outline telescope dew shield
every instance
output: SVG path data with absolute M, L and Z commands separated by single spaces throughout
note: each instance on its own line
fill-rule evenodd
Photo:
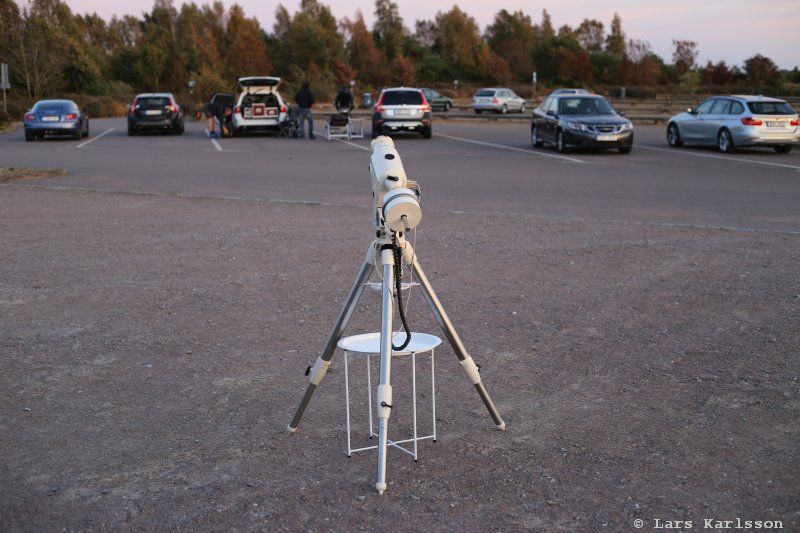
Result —
M 420 205 L 415 191 L 405 188 L 400 188 L 389 191 L 384 197 L 382 209 L 382 213 L 385 224 L 391 231 L 398 232 L 408 231 L 418 225 L 422 216 Z

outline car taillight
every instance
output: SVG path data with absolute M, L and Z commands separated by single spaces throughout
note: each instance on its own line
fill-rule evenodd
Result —
M 384 111 L 384 106 L 380 104 L 376 104 L 375 109 L 374 107 L 375 112 L 380 113 Z
M 240 106 L 236 106 L 234 109 L 234 113 L 239 114 L 241 113 L 241 109 Z
M 287 107 L 285 106 L 281 106 L 280 111 L 282 113 L 286 113 L 287 111 Z
M 790 125 L 793 126 L 800 126 L 800 119 L 794 119 L 790 121 Z
M 498 101 L 497 97 L 493 97 L 493 103 L 496 104 L 498 103 Z
M 70 114 L 65 115 L 65 120 L 77 120 L 77 114 L 73 113 L 68 113 Z
M 27 121 L 35 121 L 35 115 L 30 113 L 28 113 L 24 115 L 24 120 Z
M 430 109 L 431 109 L 429 104 L 425 103 L 420 106 L 420 110 L 424 112 L 430 111 Z
M 169 105 L 168 108 L 171 113 L 173 113 L 177 112 L 177 107 L 174 105 Z
M 742 124 L 748 126 L 759 126 L 763 124 L 762 120 L 754 119 L 751 117 L 746 117 L 741 119 Z

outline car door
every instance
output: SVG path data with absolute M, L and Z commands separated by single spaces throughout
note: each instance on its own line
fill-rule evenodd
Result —
M 545 119 L 545 124 L 543 130 L 548 141 L 554 142 L 558 126 L 558 105 L 559 99 L 556 97 L 551 97 L 545 111 L 546 114 Z
M 730 101 L 726 98 L 718 98 L 714 100 L 708 113 L 701 118 L 701 127 L 700 134 L 702 139 L 698 139 L 705 144 L 712 144 L 716 143 L 718 133 L 723 126 L 726 117 L 727 111 L 730 106 Z
M 686 142 L 701 142 L 703 137 L 703 119 L 709 112 L 716 98 L 711 98 L 704 101 L 693 110 L 680 125 L 681 135 Z

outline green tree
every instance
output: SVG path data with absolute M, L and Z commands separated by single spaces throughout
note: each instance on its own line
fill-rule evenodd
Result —
M 612 19 L 610 32 L 606 38 L 606 44 L 605 51 L 621 59 L 626 53 L 626 38 L 624 33 L 622 30 L 622 23 L 619 14 L 615 12 L 613 19 Z
M 390 60 L 402 51 L 402 45 L 404 37 L 403 21 L 399 14 L 398 5 L 390 0 L 376 0 L 375 5 L 375 22 L 373 26 L 373 34 L 377 47 L 382 50 L 385 56 Z
M 241 7 L 235 4 L 228 12 L 228 20 L 226 31 L 225 71 L 227 78 L 232 79 L 247 75 L 265 75 L 270 73 L 270 64 L 267 57 L 266 47 L 262 31 L 256 19 L 247 19 Z

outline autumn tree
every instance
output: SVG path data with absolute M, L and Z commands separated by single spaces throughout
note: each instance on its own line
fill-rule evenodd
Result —
M 383 54 L 376 46 L 372 34 L 367 27 L 360 11 L 358 11 L 353 21 L 346 19 L 341 23 L 349 36 L 346 46 L 350 63 L 360 81 L 366 85 L 377 86 L 383 83 L 386 75 L 385 58 Z
M 575 36 L 582 48 L 589 53 L 600 52 L 603 50 L 603 45 L 605 40 L 604 25 L 600 21 L 593 19 L 584 19 L 575 31 Z
M 504 76 L 510 76 L 518 80 L 526 80 L 530 77 L 533 70 L 533 54 L 536 43 L 536 34 L 530 18 L 521 11 L 510 13 L 504 9 L 495 15 L 494 21 L 486 30 L 486 40 L 493 53 L 503 60 L 504 66 L 496 59 L 490 60 L 490 73 L 495 80 Z M 509 72 L 505 73 L 506 68 Z
M 678 76 L 682 76 L 695 68 L 696 60 L 698 53 L 697 47 L 699 43 L 689 40 L 673 40 L 673 63 Z
M 402 53 L 402 47 L 404 36 L 403 21 L 399 14 L 398 5 L 390 0 L 376 0 L 375 5 L 375 22 L 373 26 L 373 35 L 377 46 L 389 60 L 393 59 L 398 54 Z
M 744 61 L 744 71 L 747 77 L 747 81 L 752 85 L 760 86 L 764 84 L 771 85 L 778 85 L 781 80 L 780 72 L 777 66 L 771 59 L 760 54 L 755 55 Z
M 439 12 L 436 16 L 436 23 L 439 30 L 439 35 L 441 46 L 441 55 L 444 60 L 451 65 L 455 73 L 463 79 L 478 80 L 485 79 L 490 55 L 489 47 L 480 34 L 478 26 L 474 19 L 463 12 L 456 5 L 451 10 L 445 13 Z
M 228 20 L 226 28 L 226 48 L 224 56 L 226 68 L 226 74 L 229 79 L 236 79 L 241 76 L 270 74 L 270 64 L 267 57 L 265 44 L 259 24 L 255 18 L 246 18 L 242 9 L 238 4 L 234 4 L 228 12 Z

